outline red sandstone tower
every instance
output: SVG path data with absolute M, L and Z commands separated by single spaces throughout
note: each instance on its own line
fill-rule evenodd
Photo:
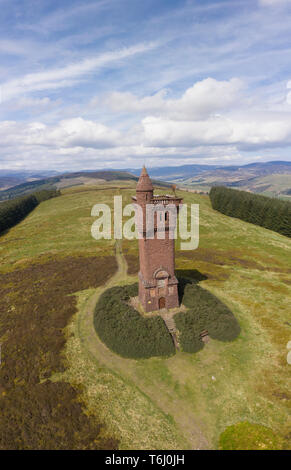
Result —
M 175 229 L 173 220 L 169 210 L 175 206 L 178 212 L 179 205 L 183 200 L 174 196 L 166 195 L 153 196 L 153 186 L 145 167 L 143 167 L 136 189 L 136 197 L 133 197 L 133 201 L 141 207 L 142 211 L 143 225 L 139 242 L 139 259 L 140 263 L 139 280 L 139 299 L 145 311 L 147 312 L 164 308 L 173 308 L 179 306 L 178 291 L 178 282 L 175 276 L 175 239 L 171 238 L 170 232 Z M 149 238 L 146 229 L 146 211 L 149 204 L 155 205 L 157 211 L 154 217 L 154 221 L 152 235 L 153 238 Z M 164 239 L 159 238 L 158 233 L 159 231 L 158 220 L 162 220 L 164 216 L 165 229 L 164 232 Z

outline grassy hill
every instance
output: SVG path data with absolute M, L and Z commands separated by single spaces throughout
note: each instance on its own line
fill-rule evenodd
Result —
M 85 172 L 67 173 L 62 175 L 54 176 L 43 179 L 35 179 L 32 181 L 27 181 L 4 190 L 0 191 L 0 201 L 10 199 L 37 191 L 52 189 L 56 189 L 84 185 L 93 185 L 116 181 L 137 181 L 137 177 L 124 172 L 116 171 L 97 171 L 95 172 Z
M 93 313 L 99 295 L 107 287 L 137 282 L 138 250 L 136 241 L 123 241 L 117 252 L 114 241 L 95 241 L 89 232 L 94 219 L 90 215 L 93 204 L 105 202 L 112 206 L 114 194 L 124 195 L 124 203 L 129 203 L 135 187 L 135 180 L 113 181 L 62 189 L 60 197 L 43 202 L 23 221 L 0 238 L 0 331 L 2 350 L 0 409 L 5 411 L 5 427 L 16 414 L 27 424 L 25 434 L 20 424 L 9 430 L 10 441 L 20 448 L 114 448 L 117 444 L 122 449 L 161 449 L 218 448 L 220 436 L 228 427 L 246 421 L 268 428 L 285 442 L 291 429 L 287 420 L 290 391 L 288 387 L 289 369 L 286 345 L 290 339 L 291 325 L 288 316 L 291 295 L 290 240 L 278 234 L 213 211 L 207 196 L 179 191 L 185 202 L 200 204 L 200 245 L 196 251 L 180 251 L 177 240 L 177 275 L 200 280 L 200 284 L 224 302 L 232 311 L 240 323 L 241 333 L 235 341 L 227 343 L 212 340 L 197 354 L 177 353 L 174 357 L 143 360 L 124 359 L 109 351 L 97 337 L 93 327 Z M 51 398 L 50 405 L 44 404 L 47 393 Z M 54 430 L 51 436 L 45 433 L 44 427 Z
M 123 182 L 127 182 L 127 186 L 131 182 L 137 182 L 138 177 L 127 172 L 114 170 L 110 171 L 104 171 L 100 170 L 98 171 L 68 173 L 43 179 L 35 179 L 24 182 L 15 186 L 0 190 L 0 202 L 17 197 L 29 194 L 36 191 L 70 188 L 76 186 L 97 186 L 104 185 L 104 188 L 108 187 L 109 182 L 112 188 L 116 188 L 120 185 L 124 186 Z M 153 180 L 153 182 L 159 184 L 163 187 L 170 187 L 169 183 Z
M 290 199 L 291 191 L 291 162 L 285 161 L 273 161 L 269 162 L 254 163 L 240 166 L 234 165 L 230 166 L 208 165 L 193 164 L 187 165 L 181 165 L 174 167 L 156 167 L 147 169 L 151 177 L 176 184 L 182 188 L 198 192 L 208 193 L 212 186 L 222 185 L 257 193 L 272 197 L 279 197 L 285 199 Z M 139 175 L 139 170 L 129 169 L 128 171 L 135 175 Z
M 260 163 L 241 166 L 221 167 L 195 168 L 194 169 L 188 168 L 186 172 L 176 170 L 176 174 L 172 173 L 169 174 L 168 181 L 172 181 L 180 186 L 198 191 L 208 192 L 212 186 L 222 185 L 262 194 L 273 197 L 278 197 L 287 198 L 291 196 L 287 192 L 291 190 L 291 162 L 269 162 L 267 163 Z

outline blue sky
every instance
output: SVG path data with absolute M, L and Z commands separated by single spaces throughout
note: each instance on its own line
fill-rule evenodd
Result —
M 0 0 L 0 169 L 48 169 L 67 170 L 138 167 L 145 163 L 149 166 L 160 166 L 193 163 L 224 164 L 242 164 L 254 161 L 291 160 L 291 0 L 283 0 L 78 0 Z

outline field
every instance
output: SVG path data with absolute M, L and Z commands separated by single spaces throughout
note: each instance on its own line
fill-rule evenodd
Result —
M 196 251 L 181 251 L 177 240 L 177 275 L 201 280 L 200 285 L 211 292 L 227 305 L 240 323 L 241 333 L 235 341 L 227 343 L 212 340 L 197 354 L 177 353 L 174 357 L 142 360 L 124 359 L 108 350 L 97 337 L 93 325 L 93 312 L 100 294 L 107 288 L 136 282 L 138 263 L 137 241 L 124 241 L 116 246 L 113 240 L 95 241 L 90 232 L 94 218 L 90 216 L 93 205 L 100 202 L 112 205 L 114 195 L 124 195 L 124 204 L 129 202 L 135 186 L 134 181 L 111 181 L 106 184 L 62 189 L 62 196 L 43 202 L 23 221 L 0 238 L 1 310 L 0 320 L 2 351 L 0 402 L 1 410 L 7 409 L 7 424 L 15 412 L 15 403 L 20 403 L 23 410 L 30 404 L 26 392 L 33 393 L 35 414 L 31 426 L 26 414 L 26 431 L 18 438 L 20 423 L 5 441 L 5 428 L 0 428 L 1 448 L 11 447 L 16 438 L 18 448 L 57 447 L 57 438 L 48 437 L 42 427 L 58 425 L 57 436 L 62 436 L 63 448 L 113 448 L 117 446 L 122 449 L 214 449 L 219 447 L 219 437 L 227 427 L 244 421 L 265 426 L 279 436 L 286 448 L 290 439 L 290 389 L 288 385 L 290 367 L 287 363 L 287 342 L 291 339 L 290 304 L 291 295 L 290 240 L 276 233 L 212 211 L 208 197 L 188 192 L 179 192 L 186 202 L 200 204 L 200 245 Z M 48 390 L 52 397 L 60 396 L 47 410 L 42 400 Z M 75 435 L 64 425 L 72 415 L 78 431 Z

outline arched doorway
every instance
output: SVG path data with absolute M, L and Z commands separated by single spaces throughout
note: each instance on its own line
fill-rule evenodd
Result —
M 166 304 L 166 300 L 165 297 L 161 297 L 160 299 L 159 297 L 159 309 L 161 309 L 165 308 Z

